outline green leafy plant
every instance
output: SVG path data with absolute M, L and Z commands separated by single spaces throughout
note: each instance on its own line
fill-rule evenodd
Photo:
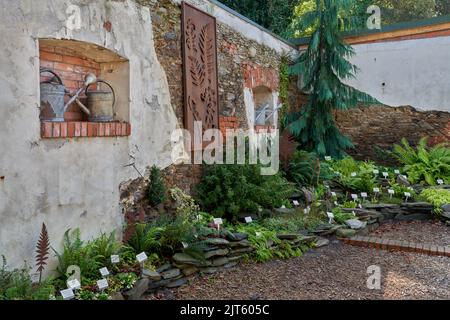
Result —
M 295 190 L 294 186 L 279 174 L 268 176 L 261 175 L 261 165 L 239 165 L 217 165 L 205 166 L 201 182 L 197 185 L 196 194 L 196 199 L 201 206 L 202 210 L 210 212 L 213 216 L 223 217 L 230 221 L 236 221 L 239 214 L 257 214 L 259 208 L 269 208 L 280 207 L 292 194 Z
M 352 213 L 343 211 L 341 208 L 337 207 L 333 209 L 332 212 L 334 216 L 334 220 L 339 224 L 344 224 L 346 220 L 353 219 L 355 219 L 355 217 Z
M 148 195 L 149 197 L 149 202 L 152 206 L 156 206 L 160 204 L 165 201 L 166 195 L 166 189 L 164 181 L 161 176 L 161 173 L 159 168 L 154 165 L 151 169 L 150 174 L 150 179 Z
M 426 189 L 422 191 L 419 198 L 434 205 L 435 208 L 434 211 L 437 215 L 442 213 L 442 208 L 440 208 L 444 205 L 450 204 L 450 190 L 444 189 L 433 189 L 429 188 L 431 189 Z
M 422 138 L 419 142 L 416 148 L 411 147 L 408 141 L 404 138 L 402 140 L 400 145 L 396 144 L 393 149 L 393 154 L 397 159 L 401 163 L 404 165 L 403 169 L 407 174 L 408 178 L 411 183 L 416 183 L 432 185 L 436 185 L 438 179 L 442 179 L 446 183 L 450 183 L 450 148 L 445 144 L 440 144 L 430 148 L 427 147 L 427 138 Z
M 132 251 L 134 255 L 138 254 L 142 252 L 150 253 L 155 252 L 159 252 L 161 244 L 158 240 L 161 234 L 165 229 L 161 227 L 156 227 L 152 225 L 140 224 L 135 225 L 135 231 L 131 237 L 128 241 L 124 249 L 126 251 L 127 249 Z
M 318 186 L 320 182 L 327 180 L 332 180 L 335 176 L 331 171 L 330 166 L 324 162 L 320 162 L 320 160 L 315 153 L 311 152 L 303 151 L 296 151 L 292 157 L 290 162 L 286 171 L 286 175 L 287 179 L 294 182 L 299 186 Z
M 358 68 L 348 61 L 355 53 L 353 48 L 344 42 L 342 32 L 350 30 L 355 23 L 351 11 L 354 0 L 316 0 L 316 4 L 312 11 L 307 12 L 298 19 L 300 29 L 305 30 L 309 28 L 313 30 L 307 50 L 301 55 L 290 71 L 303 79 L 302 90 L 309 94 L 307 104 L 301 107 L 300 111 L 289 114 L 287 118 L 288 128 L 304 150 L 315 151 L 321 158 L 328 155 L 341 159 L 345 154 L 345 149 L 353 146 L 350 140 L 341 134 L 336 126 L 333 113 L 334 109 L 345 110 L 355 107 L 359 102 L 366 103 L 377 102 L 368 95 L 346 84 L 345 80 L 353 78 Z

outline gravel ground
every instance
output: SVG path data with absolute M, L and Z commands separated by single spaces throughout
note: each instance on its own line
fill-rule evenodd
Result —
M 216 299 L 246 300 L 269 299 L 295 300 L 312 299 L 439 299 L 450 299 L 450 258 L 429 256 L 414 253 L 392 252 L 351 246 L 335 240 L 328 246 L 310 251 L 301 257 L 281 261 L 277 260 L 262 264 L 242 264 L 231 270 L 210 276 L 198 276 L 192 279 L 189 285 L 178 289 L 166 290 L 148 297 L 150 299 L 193 299 L 197 300 Z M 386 223 L 378 231 L 377 235 L 390 236 L 394 239 L 425 240 L 444 245 L 450 241 L 449 231 L 437 223 L 403 223 L 390 226 Z M 380 266 L 382 283 L 381 290 L 369 290 L 366 285 L 368 276 L 367 268 L 372 265 Z
M 447 246 L 450 245 L 450 228 L 440 221 L 436 220 L 434 221 L 410 221 L 412 222 L 405 221 L 393 222 L 381 224 L 380 228 L 370 234 L 377 237 L 380 236 L 395 240 L 430 243 L 437 245 Z

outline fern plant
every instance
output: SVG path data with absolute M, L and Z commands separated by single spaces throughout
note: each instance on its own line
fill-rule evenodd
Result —
M 135 227 L 135 232 L 127 243 L 126 247 L 131 250 L 136 254 L 143 252 L 149 253 L 158 252 L 160 247 L 160 243 L 158 239 L 161 233 L 164 229 L 160 227 L 155 227 L 150 225 L 142 224 L 137 224 Z
M 40 237 L 37 244 L 36 254 L 37 252 L 36 261 L 37 270 L 39 273 L 39 283 L 41 283 L 42 277 L 42 273 L 44 269 L 47 262 L 46 262 L 48 258 L 50 246 L 48 233 L 47 230 L 45 223 L 42 224 L 42 225 Z
M 438 179 L 442 179 L 446 183 L 450 183 L 450 149 L 447 144 L 440 144 L 430 148 L 427 147 L 427 138 L 423 137 L 419 142 L 416 148 L 411 147 L 407 139 L 403 138 L 400 144 L 393 145 L 393 154 L 397 159 L 401 163 L 404 165 L 403 169 L 407 174 L 409 181 L 414 184 L 416 183 L 432 185 L 436 185 Z

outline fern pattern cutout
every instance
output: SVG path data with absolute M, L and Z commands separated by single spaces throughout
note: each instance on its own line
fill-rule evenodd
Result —
M 49 253 L 50 245 L 49 238 L 47 230 L 45 223 L 43 223 L 40 235 L 40 237 L 37 244 L 36 255 L 36 264 L 37 270 L 39 273 L 39 282 L 41 282 L 42 277 L 42 273 L 46 266 Z

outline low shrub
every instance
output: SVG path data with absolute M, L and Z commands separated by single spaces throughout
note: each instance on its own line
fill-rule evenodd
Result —
M 223 217 L 231 221 L 236 221 L 239 214 L 257 214 L 259 208 L 270 208 L 281 207 L 289 198 L 295 190 L 294 186 L 279 174 L 268 176 L 264 176 L 260 174 L 261 165 L 247 165 L 217 165 L 205 166 L 201 182 L 198 185 L 196 191 L 196 199 L 204 211 L 208 211 L 213 215 L 219 217 Z
M 148 192 L 149 202 L 152 206 L 156 206 L 164 202 L 166 197 L 166 189 L 164 181 L 161 176 L 161 173 L 159 168 L 154 165 L 151 169 L 150 174 L 150 180 Z
M 441 208 L 443 205 L 450 204 L 450 190 L 444 189 L 426 189 L 422 191 L 419 198 L 434 205 L 435 209 L 434 210 L 435 213 L 440 214 L 442 213 L 442 208 Z

